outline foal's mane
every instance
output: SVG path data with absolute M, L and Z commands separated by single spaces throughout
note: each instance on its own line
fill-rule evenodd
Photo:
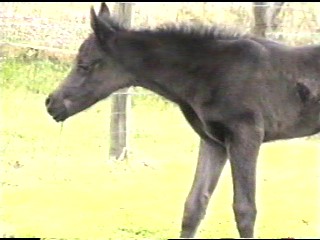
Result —
M 130 30 L 124 27 L 122 23 L 119 21 L 110 17 L 111 18 L 104 19 L 105 24 L 111 27 L 117 31 L 131 31 L 138 32 L 151 35 L 165 36 L 172 37 L 178 36 L 182 36 L 201 39 L 206 39 L 211 38 L 209 39 L 224 40 L 233 40 L 243 38 L 248 38 L 253 37 L 248 33 L 242 33 L 238 30 L 233 28 L 222 27 L 217 25 L 213 25 L 209 26 L 204 24 L 193 24 L 184 22 L 177 24 L 169 23 L 154 29 L 145 28 L 136 30 Z
M 249 38 L 251 34 L 241 33 L 235 29 L 228 28 L 215 25 L 209 26 L 202 24 L 190 24 L 185 22 L 178 24 L 168 24 L 164 26 L 158 28 L 153 32 L 156 34 L 166 35 L 179 36 L 177 35 L 185 36 L 189 36 L 195 38 L 207 38 L 219 40 L 233 40 L 241 38 Z

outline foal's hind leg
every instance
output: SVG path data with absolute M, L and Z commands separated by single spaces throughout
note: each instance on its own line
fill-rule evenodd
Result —
M 224 166 L 226 161 L 226 150 L 221 145 L 213 143 L 208 144 L 201 140 L 200 147 L 198 162 L 194 182 L 185 204 L 184 214 L 183 218 L 181 236 L 183 238 L 191 238 L 194 236 L 198 226 L 199 226 L 201 220 L 204 216 L 210 198 L 217 184 L 219 177 Z
M 230 160 L 232 172 L 234 197 L 233 200 L 233 207 L 238 230 L 241 238 L 253 238 L 254 226 L 256 216 L 255 194 L 256 172 L 256 161 L 262 140 L 262 130 L 254 126 L 243 124 L 237 124 L 232 133 L 232 135 L 228 142 L 228 152 Z

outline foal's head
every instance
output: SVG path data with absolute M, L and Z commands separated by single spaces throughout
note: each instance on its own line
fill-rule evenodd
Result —
M 91 8 L 91 25 L 93 32 L 81 45 L 77 54 L 74 65 L 69 74 L 56 90 L 47 97 L 46 102 L 46 106 L 48 111 L 56 121 L 63 121 L 69 117 L 91 106 L 100 100 L 105 98 L 119 89 L 131 86 L 133 78 L 118 62 L 114 54 L 112 45 L 117 34 L 126 31 L 110 19 L 110 12 L 107 6 L 103 3 L 98 14 Z

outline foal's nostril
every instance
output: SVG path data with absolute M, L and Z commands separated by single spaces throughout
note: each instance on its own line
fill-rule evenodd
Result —
M 45 105 L 48 106 L 50 104 L 51 100 L 50 95 L 46 98 L 45 103 Z

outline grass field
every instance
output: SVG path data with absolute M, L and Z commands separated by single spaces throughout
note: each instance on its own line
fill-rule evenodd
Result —
M 109 100 L 104 101 L 66 121 L 63 125 L 55 123 L 46 112 L 44 105 L 45 96 L 64 75 L 67 67 L 55 65 L 49 62 L 33 61 L 26 64 L 20 61 L 8 60 L 1 64 L 2 70 L 0 74 L 1 92 L 1 165 L 0 234 L 13 235 L 17 237 L 40 237 L 60 239 L 164 239 L 178 237 L 184 202 L 192 183 L 196 162 L 199 139 L 183 119 L 177 108 L 156 98 L 137 97 L 133 99 L 131 153 L 129 160 L 122 162 L 108 161 Z M 258 166 L 257 193 L 258 216 L 256 226 L 256 238 L 275 238 L 286 237 L 303 238 L 320 236 L 320 193 L 319 189 L 320 155 L 319 140 L 306 140 L 302 139 L 265 144 L 261 149 Z M 227 166 L 208 209 L 207 215 L 199 230 L 198 237 L 207 238 L 238 237 L 232 211 L 232 189 L 229 165 Z

